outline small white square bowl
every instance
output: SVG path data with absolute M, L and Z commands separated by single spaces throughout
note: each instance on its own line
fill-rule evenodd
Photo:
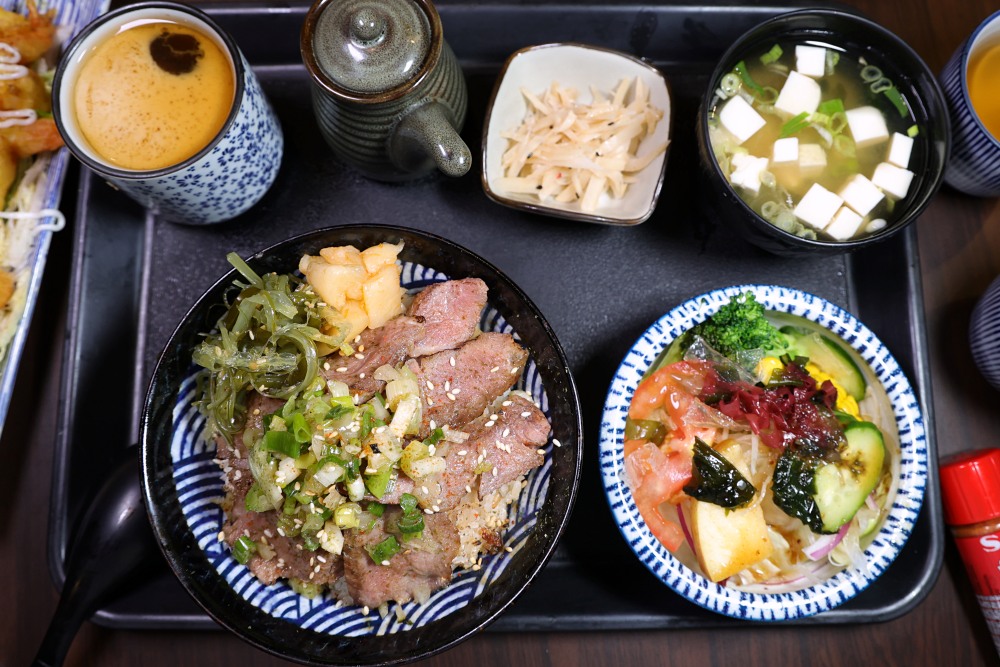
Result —
M 596 211 L 584 213 L 577 202 L 541 201 L 530 195 L 507 193 L 496 190 L 492 184 L 502 175 L 501 158 L 509 143 L 500 133 L 519 127 L 527 112 L 527 104 L 521 92 L 522 87 L 540 95 L 554 82 L 578 90 L 581 102 L 589 102 L 591 86 L 605 93 L 611 93 L 623 79 L 640 78 L 650 91 L 650 103 L 664 113 L 653 134 L 645 138 L 637 150 L 640 157 L 670 139 L 672 121 L 670 91 L 666 79 L 658 69 L 628 54 L 593 46 L 570 43 L 553 43 L 521 49 L 510 56 L 502 69 L 487 111 L 482 144 L 482 185 L 487 196 L 500 204 L 541 214 L 589 222 L 616 225 L 634 225 L 644 222 L 653 212 L 662 186 L 669 147 L 637 174 L 638 180 L 629 186 L 623 198 L 616 199 L 604 194 Z

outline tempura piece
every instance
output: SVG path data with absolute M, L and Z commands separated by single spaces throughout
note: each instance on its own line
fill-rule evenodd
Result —
M 24 16 L 18 13 L 0 9 L 0 42 L 14 48 L 19 53 L 19 59 L 14 62 L 21 64 L 31 63 L 42 57 L 52 46 L 56 29 L 53 23 L 55 13 L 54 9 L 44 14 L 39 13 L 35 4 L 34 0 L 28 0 L 28 15 Z

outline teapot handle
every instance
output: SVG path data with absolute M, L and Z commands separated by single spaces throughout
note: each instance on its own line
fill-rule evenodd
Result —
M 389 142 L 389 157 L 395 165 L 405 171 L 417 171 L 427 158 L 431 158 L 442 172 L 449 176 L 457 177 L 465 174 L 470 170 L 472 159 L 471 152 L 454 127 L 450 112 L 443 104 L 436 102 L 429 102 L 409 111 L 396 126 Z

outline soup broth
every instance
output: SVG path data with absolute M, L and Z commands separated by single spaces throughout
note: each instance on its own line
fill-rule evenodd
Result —
M 894 85 L 892 74 L 881 66 L 827 45 L 799 42 L 782 42 L 750 54 L 719 82 L 708 120 L 712 148 L 719 165 L 743 200 L 772 224 L 801 237 L 843 242 L 873 234 L 894 222 L 894 211 L 906 197 L 915 169 L 923 153 L 923 138 L 904 95 Z

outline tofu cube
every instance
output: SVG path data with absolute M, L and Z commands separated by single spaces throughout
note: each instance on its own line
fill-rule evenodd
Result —
M 884 116 L 881 111 L 871 106 L 864 106 L 846 111 L 847 122 L 855 142 L 858 146 L 872 145 L 887 140 L 889 135 Z
M 897 198 L 901 199 L 905 197 L 908 191 L 909 187 L 914 175 L 911 171 L 898 167 L 887 162 L 883 162 L 877 166 L 871 180 L 875 185 Z
M 758 193 L 761 185 L 761 173 L 767 169 L 768 163 L 767 158 L 757 157 L 745 154 L 735 154 L 732 159 L 732 163 L 736 168 L 733 172 L 730 177 L 732 184 L 746 189 L 756 194 Z
M 887 161 L 899 167 L 908 168 L 914 142 L 913 138 L 897 132 L 892 135 Z
M 803 45 L 797 45 L 795 48 L 796 64 L 796 71 L 804 75 L 815 78 L 819 78 L 825 76 L 826 62 L 826 49 L 822 47 L 809 46 Z
M 831 192 L 818 184 L 813 184 L 797 205 L 793 212 L 796 217 L 804 223 L 818 230 L 822 230 L 828 225 L 843 203 L 843 199 L 836 194 Z
M 765 119 L 747 102 L 741 97 L 737 95 L 728 100 L 719 113 L 720 122 L 737 140 L 740 145 L 762 128 L 766 123 Z
M 839 193 L 847 205 L 861 216 L 867 216 L 883 198 L 884 194 L 874 183 L 863 175 L 857 174 L 849 180 Z
M 770 556 L 773 550 L 760 503 L 733 509 L 727 509 L 711 503 L 696 500 L 691 503 L 690 512 L 692 535 L 701 568 L 711 581 L 720 581 Z M 742 449 L 738 443 L 729 440 L 716 451 L 728 460 L 747 478 L 751 477 Z
M 790 164 L 799 161 L 799 142 L 797 137 L 788 137 L 776 140 L 773 146 L 772 162 L 776 164 Z
M 835 239 L 842 241 L 852 238 L 857 232 L 862 222 L 863 218 L 845 205 L 838 210 L 830 224 L 826 227 L 825 232 Z
M 819 84 L 810 77 L 791 71 L 779 94 L 774 106 L 779 111 L 792 117 L 804 112 L 811 114 L 817 109 L 821 99 L 821 90 Z
M 816 174 L 821 172 L 827 166 L 826 151 L 818 144 L 813 143 L 809 144 L 800 144 L 798 157 L 799 167 L 804 174 Z

